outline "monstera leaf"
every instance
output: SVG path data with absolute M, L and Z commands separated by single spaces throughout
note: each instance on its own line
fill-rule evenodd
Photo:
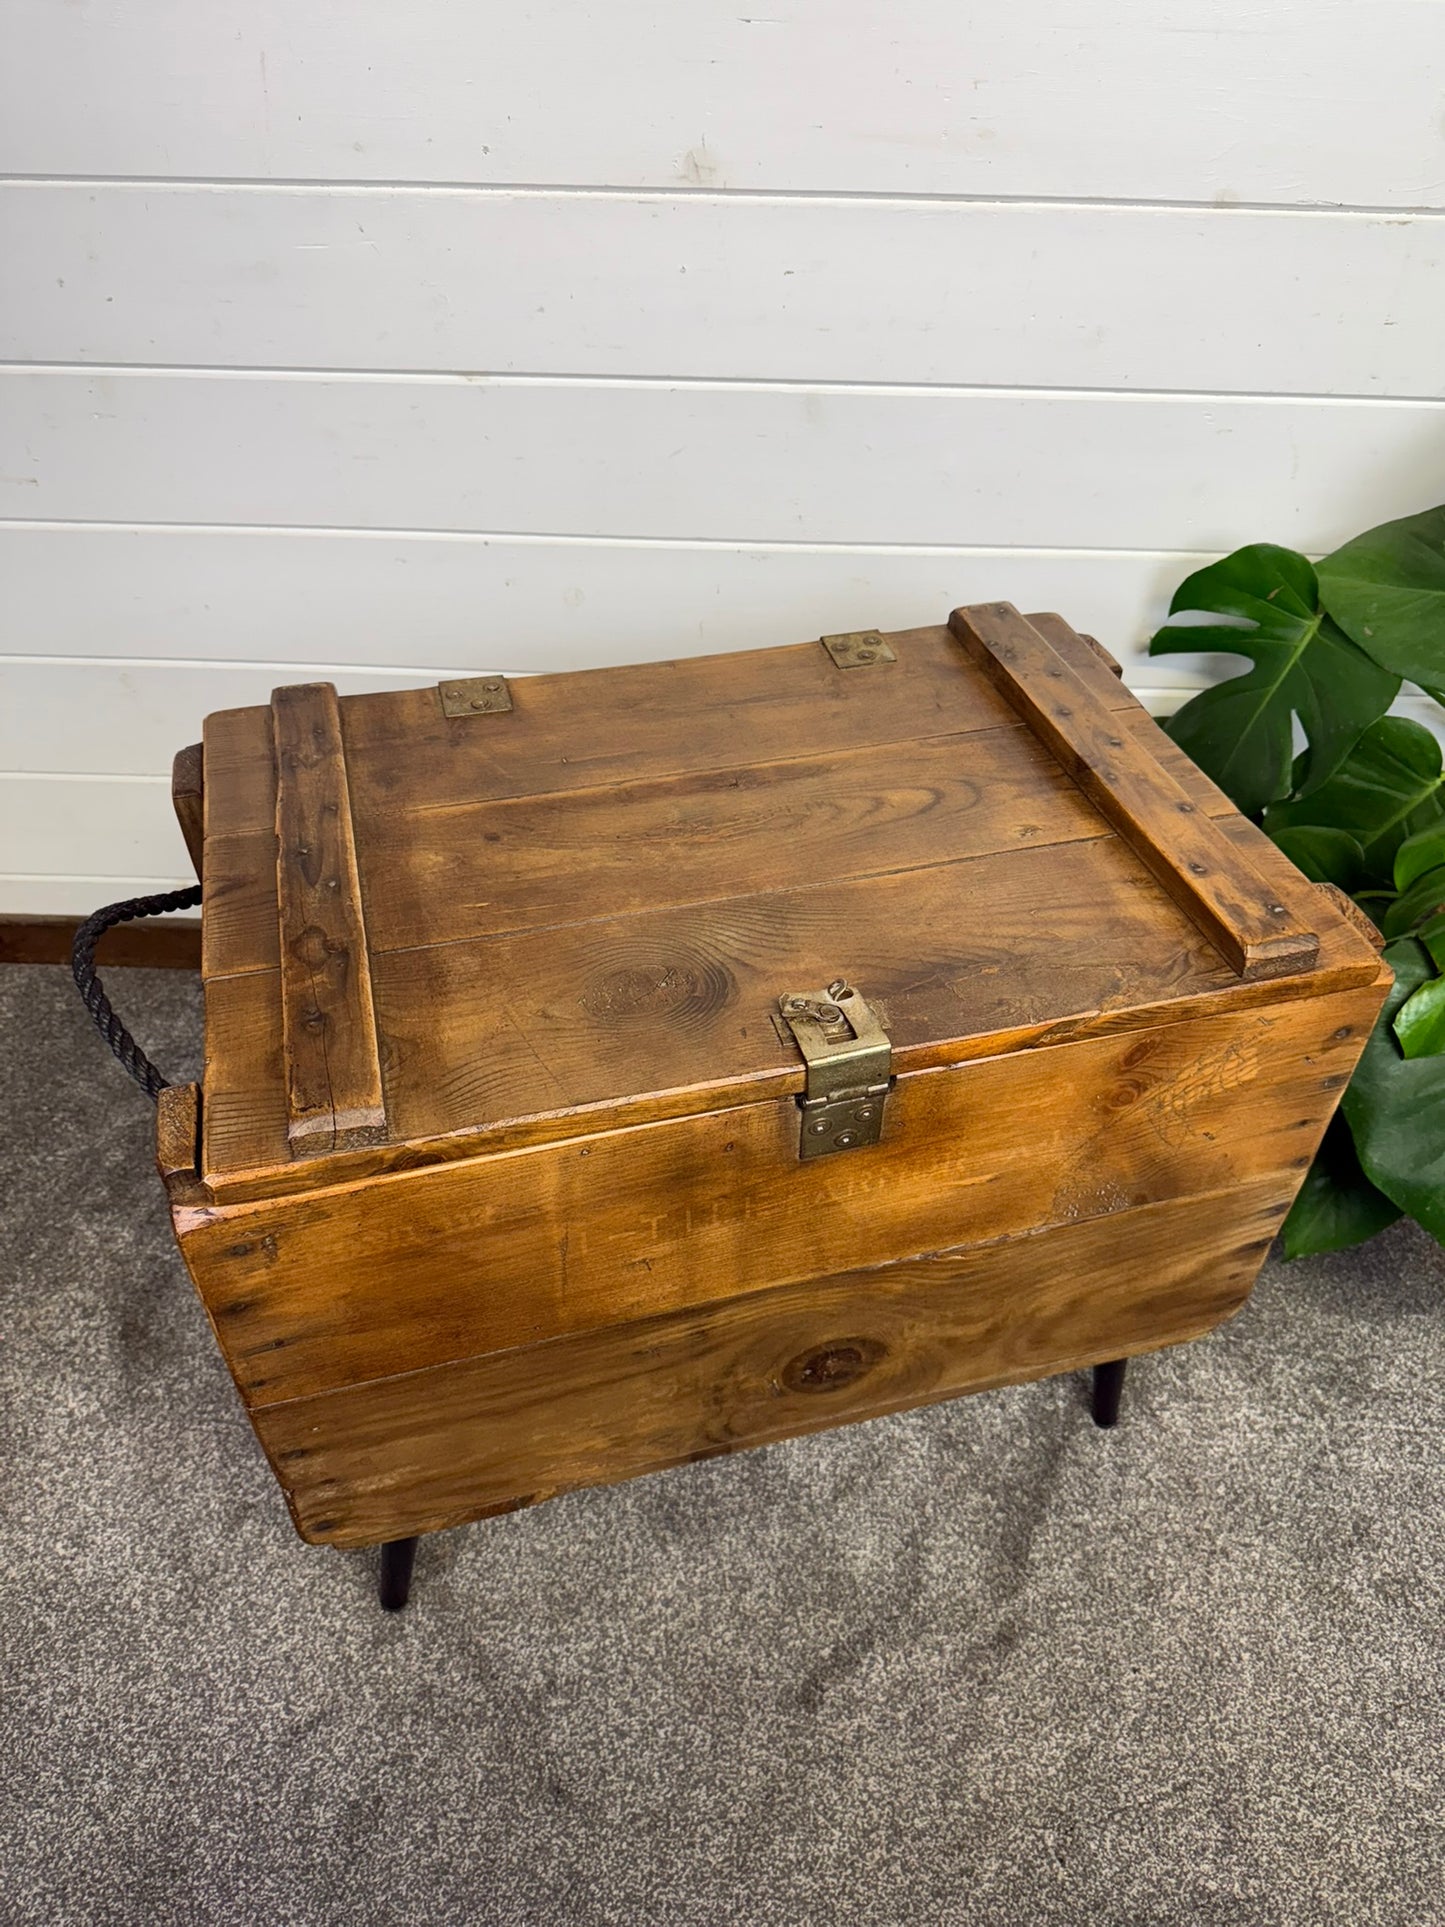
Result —
M 1406 1057 L 1394 1030 L 1397 1016 L 1423 986 L 1437 980 L 1433 960 L 1423 945 L 1411 937 L 1387 945 L 1384 956 L 1395 972 L 1395 981 L 1341 1104 L 1365 1176 L 1378 1190 L 1420 1222 L 1438 1240 L 1445 1241 L 1445 1054 Z
M 1421 725 L 1404 718 L 1386 717 L 1372 723 L 1330 779 L 1312 793 L 1269 808 L 1264 825 L 1271 835 L 1305 826 L 1343 830 L 1359 843 L 1370 878 L 1392 884 L 1392 867 L 1397 850 L 1406 838 L 1445 820 L 1441 743 Z
M 1338 1113 L 1331 1121 L 1315 1159 L 1281 1228 L 1285 1256 L 1290 1259 L 1342 1249 L 1364 1241 L 1402 1216 L 1401 1208 L 1377 1189 L 1363 1173 L 1346 1121 Z
M 1393 866 L 1393 880 L 1397 895 L 1385 914 L 1380 928 L 1387 938 L 1410 934 L 1445 914 L 1445 824 L 1435 824 L 1406 839 L 1396 853 Z
M 1169 734 L 1226 792 L 1241 810 L 1254 815 L 1291 792 L 1293 720 L 1297 716 L 1309 747 L 1303 788 L 1316 789 L 1340 766 L 1367 726 L 1385 713 L 1399 690 L 1399 678 L 1363 652 L 1320 606 L 1315 570 L 1301 554 L 1271 544 L 1248 546 L 1188 577 L 1172 597 L 1170 615 L 1197 611 L 1236 619 L 1231 623 L 1163 627 L 1150 642 L 1151 655 L 1222 651 L 1250 659 L 1251 669 L 1195 696 L 1166 725 Z
M 1435 695 L 1445 683 L 1445 505 L 1369 530 L 1324 559 L 1318 566 L 1319 592 L 1329 615 L 1365 652 L 1391 673 L 1411 679 Z
M 1279 827 L 1272 836 L 1276 844 L 1310 881 L 1331 883 L 1350 894 L 1366 887 L 1369 876 L 1361 846 L 1353 836 L 1341 829 L 1305 824 L 1294 827 Z

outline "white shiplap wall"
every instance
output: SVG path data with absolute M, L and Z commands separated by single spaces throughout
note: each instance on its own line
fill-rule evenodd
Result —
M 1255 538 L 1315 549 L 1445 495 L 1445 3 L 1348 0 L 959 6 L 956 0 L 776 0 L 759 16 L 719 2 L 536 0 L 504 10 L 386 0 L 210 0 L 11 0 L 0 99 L 0 575 L 0 911 L 79 911 L 122 891 L 186 876 L 165 787 L 170 755 L 214 708 L 264 700 L 274 683 L 329 675 L 345 691 L 494 668 L 518 672 L 795 640 L 831 629 L 937 620 L 952 603 L 995 596 L 1060 609 L 1112 646 L 1163 708 L 1199 670 L 1139 656 L 1175 582 L 1203 558 Z

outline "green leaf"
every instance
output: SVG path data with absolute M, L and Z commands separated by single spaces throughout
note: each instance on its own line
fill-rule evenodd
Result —
M 1445 1050 L 1445 977 L 1437 976 L 1423 984 L 1408 998 L 1395 1015 L 1393 1028 L 1406 1060 L 1440 1055 Z
M 1403 891 L 1427 872 L 1445 864 L 1445 823 L 1435 823 L 1408 837 L 1397 850 L 1393 865 L 1393 881 L 1397 890 Z
M 1350 541 L 1318 564 L 1318 582 L 1323 603 L 1338 625 L 1379 664 L 1395 674 L 1434 688 L 1445 682 L 1445 505 L 1384 524 Z
M 1394 855 L 1407 837 L 1445 819 L 1445 794 L 1441 778 L 1441 745 L 1428 729 L 1405 718 L 1386 717 L 1371 724 L 1334 776 L 1311 795 L 1270 807 L 1264 823 L 1270 834 L 1302 825 L 1344 829 L 1361 845 L 1368 872 L 1382 883 L 1392 882 Z
M 1363 853 L 1357 840 L 1344 830 L 1314 825 L 1281 828 L 1273 840 L 1310 881 L 1332 883 L 1349 893 L 1363 886 L 1368 878 Z
M 1432 919 L 1423 925 L 1415 934 L 1429 952 L 1437 969 L 1445 973 L 1445 914 Z
M 1429 954 L 1417 940 L 1408 937 L 1388 945 L 1384 954 L 1397 976 L 1341 1105 L 1365 1174 L 1375 1186 L 1445 1244 L 1445 1055 L 1406 1059 L 1394 1034 L 1394 1018 L 1411 996 L 1437 974 Z
M 1222 651 L 1250 660 L 1252 668 L 1193 697 L 1166 725 L 1167 733 L 1219 784 L 1242 811 L 1255 816 L 1269 803 L 1283 798 L 1291 791 L 1293 720 L 1297 715 L 1309 746 L 1309 787 L 1322 783 L 1340 765 L 1367 725 L 1386 712 L 1398 691 L 1400 681 L 1360 650 L 1320 607 L 1315 571 L 1303 556 L 1272 544 L 1249 545 L 1188 577 L 1172 597 L 1170 615 L 1199 611 L 1243 620 L 1244 625 L 1165 626 L 1150 643 L 1151 655 Z
M 1364 1241 L 1402 1216 L 1401 1209 L 1369 1182 L 1360 1165 L 1349 1130 L 1343 1118 L 1338 1113 L 1329 1124 L 1320 1149 L 1280 1230 L 1286 1257 L 1290 1259 L 1346 1248 Z
M 1382 934 L 1387 938 L 1409 935 L 1420 925 L 1435 918 L 1436 914 L 1445 910 L 1445 866 L 1428 872 L 1413 882 L 1410 888 L 1397 896 L 1384 913 L 1380 923 Z

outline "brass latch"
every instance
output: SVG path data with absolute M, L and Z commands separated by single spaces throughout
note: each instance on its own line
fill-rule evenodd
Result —
M 877 1016 L 854 988 L 840 978 L 823 991 L 784 994 L 779 1000 L 780 1018 L 803 1054 L 807 1069 L 804 1095 L 798 1100 L 801 1112 L 800 1157 L 806 1160 L 879 1142 L 885 1102 L 892 1081 L 890 1041 Z

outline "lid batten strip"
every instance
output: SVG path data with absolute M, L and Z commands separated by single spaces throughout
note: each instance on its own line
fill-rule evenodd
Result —
M 276 830 L 283 1046 L 289 1146 L 293 1157 L 313 1156 L 385 1141 L 387 1126 L 368 954 L 337 693 L 331 684 L 318 683 L 279 688 L 271 695 L 277 772 Z
M 1303 927 L 1239 850 L 1087 685 L 1043 633 L 1006 602 L 955 609 L 948 625 L 975 663 L 1009 701 L 1166 890 L 1242 978 L 1254 980 L 1306 970 L 1318 959 L 1319 935 Z

